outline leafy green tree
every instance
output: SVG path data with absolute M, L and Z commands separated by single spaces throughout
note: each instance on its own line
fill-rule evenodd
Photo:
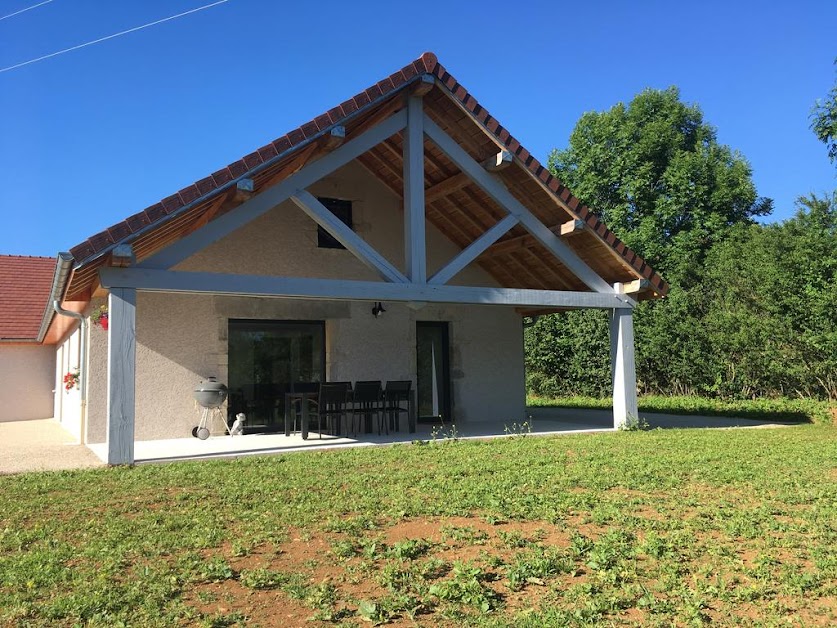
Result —
M 812 195 L 798 199 L 796 215 L 783 223 L 742 228 L 710 252 L 705 269 L 703 290 L 709 307 L 703 321 L 714 358 L 715 381 L 718 394 L 742 396 L 801 395 L 837 398 L 837 193 L 821 198 Z
M 811 116 L 811 128 L 819 140 L 827 145 L 829 158 L 837 165 L 837 82 L 831 90 L 826 98 L 817 100 Z M 837 65 L 837 59 L 835 59 L 835 65 Z
M 699 289 L 706 252 L 716 243 L 724 240 L 736 225 L 753 224 L 754 217 L 770 214 L 772 201 L 758 197 L 748 163 L 739 153 L 718 142 L 715 129 L 705 122 L 698 106 L 682 103 L 677 88 L 644 91 L 626 105 L 621 103 L 604 112 L 585 113 L 574 128 L 567 149 L 553 151 L 548 162 L 552 171 L 584 202 L 599 212 L 607 225 L 673 285 L 668 298 L 661 302 L 645 302 L 635 312 L 638 385 L 647 392 L 709 393 L 717 388 L 711 341 L 701 320 L 706 306 Z M 529 387 L 534 393 L 607 395 L 610 388 L 606 314 L 587 311 L 542 318 L 526 332 Z
M 608 321 L 605 311 L 571 311 L 563 314 L 540 317 L 535 324 L 525 330 L 527 377 L 527 389 L 536 394 L 547 396 L 581 395 L 599 397 L 607 395 L 610 389 L 610 370 Z
M 605 112 L 588 112 L 581 117 L 571 135 L 568 149 L 552 151 L 548 161 L 550 169 L 584 202 L 596 210 L 611 229 L 672 283 L 684 286 L 694 283 L 704 252 L 732 226 L 770 213 L 772 206 L 770 199 L 758 199 L 751 177 L 751 168 L 743 156 L 717 141 L 715 129 L 706 123 L 699 107 L 681 102 L 677 88 L 672 87 L 666 90 L 644 90 L 627 105 L 620 103 Z

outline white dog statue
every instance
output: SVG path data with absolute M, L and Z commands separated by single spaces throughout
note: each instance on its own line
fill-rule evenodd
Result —
M 230 430 L 230 435 L 236 435 L 243 434 L 243 430 L 244 424 L 246 420 L 246 415 L 243 413 L 238 413 L 232 426 Z

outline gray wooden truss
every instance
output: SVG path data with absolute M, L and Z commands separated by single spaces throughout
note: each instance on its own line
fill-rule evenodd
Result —
M 100 284 L 110 291 L 108 386 L 108 463 L 115 464 L 133 463 L 135 360 L 135 316 L 136 290 L 148 291 L 313 299 L 482 304 L 535 308 L 596 308 L 610 310 L 615 428 L 635 419 L 637 410 L 632 316 L 632 286 L 611 285 L 587 265 L 562 239 L 510 193 L 495 172 L 507 167 L 521 167 L 507 151 L 500 151 L 495 158 L 480 164 L 424 113 L 421 95 L 408 96 L 407 107 L 333 149 L 280 182 L 248 198 L 242 204 L 131 267 L 101 269 Z M 363 263 L 377 273 L 382 281 L 343 281 L 177 271 L 173 268 L 189 257 L 289 199 Z M 404 134 L 403 153 L 404 183 L 404 273 L 399 270 L 367 242 L 339 220 L 306 189 L 401 130 Z M 508 213 L 428 279 L 425 229 L 424 146 L 425 137 L 435 144 L 463 173 Z M 587 287 L 590 292 L 456 286 L 447 283 L 516 225 L 521 225 Z

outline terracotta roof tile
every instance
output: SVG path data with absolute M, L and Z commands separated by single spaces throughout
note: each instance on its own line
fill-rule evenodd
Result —
M 137 231 L 150 223 L 147 215 L 143 212 L 137 213 L 125 220 L 128 226 L 132 233 Z
M 0 340 L 36 340 L 49 299 L 56 263 L 56 258 L 0 255 Z
M 257 151 L 264 162 L 278 155 L 278 151 L 276 149 L 272 144 L 268 144 L 261 148 Z
M 195 200 L 201 196 L 201 194 L 195 184 L 181 190 L 179 193 L 181 200 L 185 205 Z

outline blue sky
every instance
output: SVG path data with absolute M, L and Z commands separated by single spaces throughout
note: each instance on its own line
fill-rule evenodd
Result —
M 836 170 L 810 131 L 808 115 L 815 99 L 824 97 L 835 81 L 837 2 L 491 2 L 270 2 L 262 0 L 230 0 L 227 4 L 0 75 L 0 253 L 55 255 L 298 126 L 430 50 L 540 160 L 553 148 L 565 146 L 573 126 L 584 111 L 606 109 L 648 87 L 679 86 L 683 100 L 699 104 L 722 142 L 740 151 L 751 162 L 759 194 L 775 199 L 774 220 L 791 216 L 796 196 L 837 188 Z M 48 4 L 0 22 L 0 68 L 206 4 L 210 0 L 54 0 Z M 39 0 L 0 0 L 0 17 L 35 4 Z

